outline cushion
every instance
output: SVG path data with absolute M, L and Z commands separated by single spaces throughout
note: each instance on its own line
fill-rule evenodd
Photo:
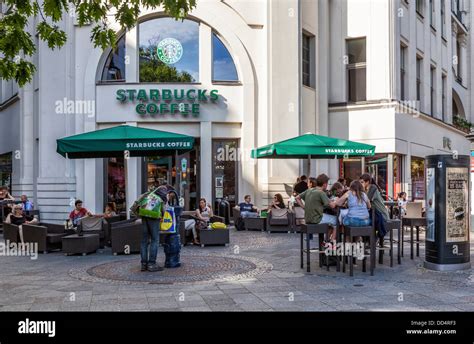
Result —
M 56 233 L 50 233 L 48 234 L 47 235 L 47 242 L 53 244 L 57 243 L 61 243 L 63 238 L 64 234 Z

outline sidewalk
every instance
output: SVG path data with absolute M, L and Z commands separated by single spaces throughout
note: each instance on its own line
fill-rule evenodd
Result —
M 333 266 L 329 272 L 317 266 L 317 257 L 313 258 L 312 271 L 309 275 L 299 267 L 299 235 L 252 232 L 238 232 L 231 230 L 231 244 L 227 247 L 206 247 L 186 246 L 181 252 L 183 267 L 155 273 L 139 273 L 139 255 L 123 256 L 113 256 L 108 248 L 92 255 L 67 257 L 60 253 L 40 254 L 36 261 L 26 257 L 0 257 L 0 311 L 129 311 L 331 311 L 474 311 L 474 270 L 455 272 L 435 272 L 422 268 L 423 249 L 419 257 L 412 261 L 406 251 L 401 264 L 390 269 L 387 256 L 384 265 L 378 265 L 374 276 L 362 272 L 360 263 L 355 269 L 354 278 L 335 270 Z M 164 260 L 163 248 L 159 249 L 159 263 Z M 474 258 L 474 241 L 471 245 L 471 259 Z

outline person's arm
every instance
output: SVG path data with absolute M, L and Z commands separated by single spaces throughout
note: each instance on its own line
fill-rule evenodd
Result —
M 11 224 L 11 213 L 9 214 L 8 215 L 4 221 L 5 223 L 10 224 Z
M 335 201 L 336 206 L 340 206 L 339 207 L 343 206 L 349 195 L 349 193 L 347 192 L 345 193 Z
M 307 190 L 301 193 L 296 196 L 296 201 L 300 207 L 305 208 L 304 202 L 302 201 L 304 201 L 307 194 Z
M 14 201 L 15 199 L 8 191 L 7 195 L 6 199 L 7 198 Z
M 328 207 L 332 208 L 332 209 L 336 207 L 336 202 L 334 201 L 330 201 L 326 193 L 323 193 L 321 197 L 322 201 L 323 201 L 323 205 L 324 207 Z
M 364 194 L 364 200 L 366 203 L 368 209 L 371 209 L 371 203 L 368 197 L 366 197 L 368 196 Z
M 212 217 L 213 215 L 212 207 L 209 205 L 208 204 L 209 212 L 209 217 Z
M 200 212 L 199 209 L 196 209 L 196 217 L 201 220 L 204 220 L 203 217 L 202 217 Z
M 34 218 L 30 221 L 26 221 L 27 224 L 37 224 L 38 223 L 38 219 L 36 218 Z

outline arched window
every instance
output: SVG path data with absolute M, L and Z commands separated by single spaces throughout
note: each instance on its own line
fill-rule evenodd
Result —
M 199 82 L 199 23 L 191 20 L 178 21 L 171 18 L 157 18 L 139 23 L 139 82 Z
M 109 81 L 125 81 L 125 34 L 119 40 L 115 49 L 111 51 L 107 59 L 103 69 L 102 74 L 101 80 L 106 82 Z
M 233 60 L 227 48 L 215 33 L 213 33 L 212 38 L 213 59 L 212 64 L 213 81 L 239 81 L 238 76 L 236 68 Z

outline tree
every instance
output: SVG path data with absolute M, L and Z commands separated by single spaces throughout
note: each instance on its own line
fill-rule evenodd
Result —
M 15 80 L 21 87 L 31 81 L 36 70 L 35 65 L 27 58 L 34 55 L 36 48 L 31 34 L 27 31 L 28 19 L 33 16 L 38 16 L 40 20 L 35 28 L 40 40 L 45 41 L 50 49 L 60 48 L 67 42 L 67 35 L 58 25 L 64 16 L 75 17 L 79 26 L 93 25 L 91 39 L 95 47 L 106 48 L 115 46 L 117 38 L 115 31 L 110 28 L 107 14 L 114 13 L 115 20 L 125 29 L 130 29 L 136 26 L 141 6 L 152 8 L 163 6 L 166 13 L 177 20 L 184 19 L 187 15 L 196 5 L 196 0 L 41 0 L 0 0 L 1 7 L 6 10 L 2 16 L 0 12 L 0 78 L 7 80 Z
M 146 48 L 142 47 L 139 48 L 140 64 L 140 68 L 139 70 L 141 82 L 193 82 L 195 81 L 191 75 L 185 71 L 179 72 L 176 67 L 167 65 L 159 59 L 156 50 L 156 45 L 152 45 Z

